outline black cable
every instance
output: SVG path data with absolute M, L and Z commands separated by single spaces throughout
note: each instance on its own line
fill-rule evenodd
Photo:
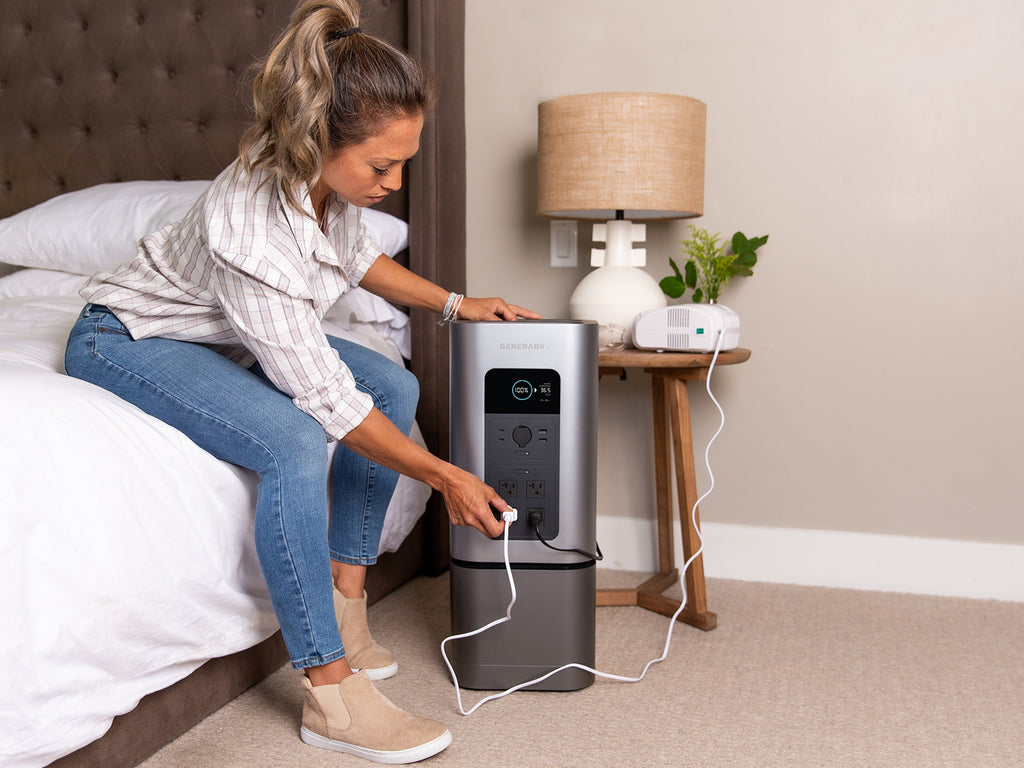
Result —
M 530 512 L 526 523 L 532 527 L 538 540 L 545 546 L 555 551 L 567 553 L 578 553 L 592 560 L 599 561 L 604 559 L 598 542 L 594 542 L 597 550 L 596 555 L 578 548 L 563 548 L 555 547 L 544 539 L 540 531 L 540 526 L 543 521 L 543 515 L 538 512 Z

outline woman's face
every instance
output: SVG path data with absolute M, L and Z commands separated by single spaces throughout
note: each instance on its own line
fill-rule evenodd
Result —
M 350 146 L 329 155 L 324 161 L 314 195 L 315 200 L 322 200 L 328 189 L 335 191 L 345 201 L 358 207 L 364 207 L 378 203 L 393 191 L 400 189 L 402 184 L 402 171 L 405 164 L 418 150 L 423 121 L 422 113 L 411 117 L 400 117 L 387 124 L 382 131 L 362 143 Z

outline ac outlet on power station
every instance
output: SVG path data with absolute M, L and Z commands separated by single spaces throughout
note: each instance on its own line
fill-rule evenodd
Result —
M 545 486 L 543 481 L 527 481 L 526 488 L 526 498 L 544 498 L 545 492 Z

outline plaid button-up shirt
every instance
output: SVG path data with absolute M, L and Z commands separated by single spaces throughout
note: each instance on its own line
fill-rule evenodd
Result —
M 213 345 L 232 360 L 246 366 L 258 360 L 268 377 L 301 408 L 319 421 L 330 439 L 340 439 L 364 419 L 373 406 L 369 396 L 358 391 L 351 373 L 328 343 L 319 321 L 340 296 L 357 285 L 381 252 L 360 224 L 360 209 L 330 195 L 326 216 L 326 235 L 317 225 L 307 191 L 303 198 L 305 214 L 289 207 L 275 175 L 259 168 L 247 176 L 237 161 L 220 174 L 183 219 L 143 238 L 134 261 L 92 278 L 80 292 L 87 301 L 108 306 L 136 338 L 161 337 Z

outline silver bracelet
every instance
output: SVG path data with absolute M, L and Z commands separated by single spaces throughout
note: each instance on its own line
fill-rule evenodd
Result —
M 441 320 L 437 322 L 439 326 L 457 319 L 459 310 L 465 295 L 454 292 L 450 292 L 443 310 Z

